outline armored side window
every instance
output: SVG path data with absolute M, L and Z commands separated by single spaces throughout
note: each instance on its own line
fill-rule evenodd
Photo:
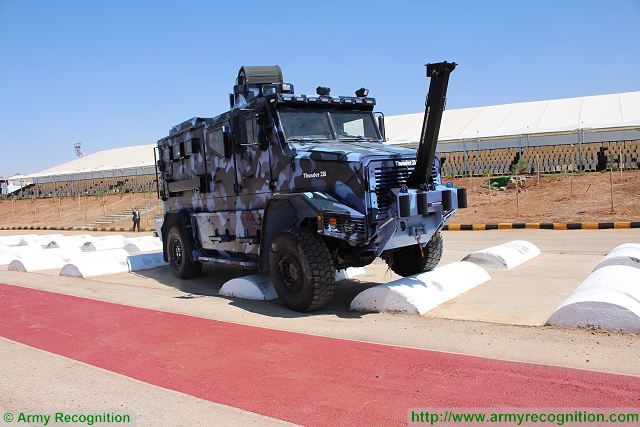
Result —
M 165 147 L 163 148 L 162 149 L 162 158 L 164 161 L 168 161 L 172 160 L 171 154 L 171 148 L 169 147 Z
M 221 157 L 225 157 L 224 142 L 224 138 L 222 129 L 215 129 L 207 133 L 207 145 L 208 151 L 213 151 L 217 155 Z
M 246 142 L 248 144 L 254 144 L 258 143 L 257 125 L 257 121 L 255 116 L 250 116 L 245 118 L 245 122 Z
M 177 160 L 183 157 L 184 157 L 184 146 L 180 142 L 172 147 L 173 149 L 173 160 Z

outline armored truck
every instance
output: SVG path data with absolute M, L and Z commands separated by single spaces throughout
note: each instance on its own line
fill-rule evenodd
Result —
M 466 190 L 441 182 L 440 162 L 435 153 L 449 77 L 456 63 L 427 64 L 427 76 L 431 78 L 423 126 L 418 150 L 385 144 L 384 115 L 374 112 L 375 101 L 365 88 L 358 89 L 353 96 L 333 96 L 328 87 L 318 87 L 314 96 L 295 94 L 293 84 L 285 83 L 279 66 L 241 66 L 230 100 L 230 110 L 214 118 L 196 117 L 176 125 L 157 144 L 157 168 L 159 176 L 159 196 L 163 200 L 164 214 L 161 231 L 165 259 L 177 278 L 187 279 L 199 275 L 204 262 L 224 263 L 268 272 L 281 301 L 291 309 L 304 312 L 320 309 L 333 295 L 336 270 L 368 265 L 380 256 L 398 275 L 407 276 L 435 268 L 442 255 L 441 229 L 458 208 L 466 207 Z

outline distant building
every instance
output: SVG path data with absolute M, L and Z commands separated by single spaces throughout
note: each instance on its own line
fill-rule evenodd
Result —
M 544 149 L 550 150 L 552 161 L 540 168 L 544 172 L 558 172 L 566 162 L 573 163 L 572 170 L 601 170 L 604 161 L 602 157 L 612 152 L 624 157 L 625 168 L 636 169 L 640 166 L 640 156 L 637 147 L 640 136 L 640 91 L 623 93 L 445 110 L 441 127 L 437 151 L 444 157 L 448 157 L 447 168 L 455 166 L 455 160 L 462 155 L 456 170 L 449 171 L 452 175 L 483 174 L 491 169 L 492 173 L 505 173 L 521 155 L 528 158 L 530 163 L 535 156 L 546 156 Z M 50 197 L 56 195 L 80 195 L 114 191 L 156 191 L 156 177 L 154 153 L 155 143 L 106 150 L 83 156 L 40 172 L 4 178 L 3 194 L 20 189 L 20 196 Z M 424 112 L 389 117 L 385 119 L 387 144 L 415 147 L 419 141 Z M 487 159 L 497 163 L 495 168 L 479 164 L 488 160 L 470 158 L 468 153 L 492 150 L 499 160 Z

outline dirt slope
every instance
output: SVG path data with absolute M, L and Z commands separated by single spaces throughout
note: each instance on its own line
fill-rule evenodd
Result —
M 535 222 L 563 222 L 640 220 L 640 171 L 629 171 L 622 174 L 613 172 L 613 196 L 614 208 L 611 212 L 610 183 L 609 173 L 596 172 L 580 175 L 554 175 L 542 176 L 539 183 L 536 176 L 528 177 L 517 199 L 515 188 L 509 188 L 504 191 L 491 191 L 481 186 L 487 183 L 488 178 L 458 178 L 452 180 L 456 185 L 466 187 L 468 191 L 469 208 L 458 210 L 451 223 Z M 162 212 L 161 204 L 157 199 L 156 193 L 135 193 L 131 194 L 72 198 L 24 200 L 0 200 L 0 227 L 33 225 L 48 226 L 79 226 L 128 209 L 158 203 L 153 210 L 142 215 L 142 227 L 153 227 L 153 217 Z M 109 226 L 131 226 L 130 220 L 123 220 Z

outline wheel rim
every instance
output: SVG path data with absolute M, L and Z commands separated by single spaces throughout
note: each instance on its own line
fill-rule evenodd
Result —
M 280 276 L 288 291 L 293 294 L 299 293 L 301 291 L 303 282 L 303 270 L 298 260 L 294 257 L 288 254 L 284 254 L 279 260 L 278 264 Z
M 174 239 L 171 244 L 171 253 L 172 259 L 177 265 L 181 265 L 182 263 L 183 252 L 182 251 L 182 245 L 181 245 L 179 240 L 175 239 Z

